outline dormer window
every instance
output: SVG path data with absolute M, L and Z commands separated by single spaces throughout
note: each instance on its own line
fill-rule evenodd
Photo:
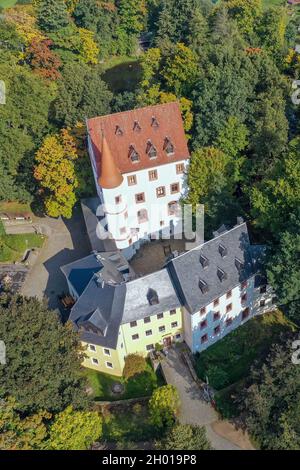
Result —
M 115 134 L 120 136 L 123 135 L 123 129 L 118 125 L 117 125 L 115 130 Z
M 205 256 L 201 254 L 199 260 L 203 268 L 205 268 L 209 266 L 209 261 Z
M 147 145 L 146 152 L 151 160 L 157 157 L 157 151 L 155 147 L 150 140 L 148 140 Z
M 167 155 L 170 156 L 174 154 L 174 146 L 171 141 L 167 136 L 165 139 L 164 145 L 164 149 Z
M 155 128 L 158 128 L 159 126 L 158 120 L 157 120 L 155 116 L 153 116 L 152 119 L 151 126 Z
M 218 268 L 217 270 L 217 274 L 220 281 L 222 282 L 223 280 L 227 279 L 227 274 L 222 269 Z
M 154 289 L 150 288 L 149 289 L 147 293 L 147 298 L 150 305 L 155 305 L 159 304 L 159 300 L 157 292 Z
M 242 261 L 237 258 L 235 258 L 235 265 L 238 271 L 241 271 L 243 269 L 244 265 Z
M 137 132 L 141 131 L 141 127 L 138 121 L 134 121 L 134 122 L 133 130 L 135 131 L 139 131 Z
M 140 158 L 139 155 L 135 149 L 133 145 L 130 145 L 129 152 L 129 157 L 133 163 L 138 162 L 139 162 Z
M 224 258 L 227 254 L 228 253 L 227 249 L 224 245 L 220 244 L 219 247 L 219 252 L 222 258 Z
M 204 294 L 208 292 L 209 291 L 209 287 L 207 283 L 204 280 L 200 279 L 199 282 L 199 287 L 202 293 Z

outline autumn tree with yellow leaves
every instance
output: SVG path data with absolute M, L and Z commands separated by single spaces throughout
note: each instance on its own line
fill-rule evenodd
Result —
M 34 170 L 34 176 L 39 183 L 41 188 L 41 193 L 44 199 L 45 210 L 47 214 L 52 217 L 57 217 L 62 216 L 68 218 L 72 217 L 72 210 L 76 200 L 75 190 L 79 184 L 75 172 L 74 163 L 78 157 L 76 149 L 75 141 L 67 129 L 62 129 L 59 134 L 51 135 L 45 138 L 41 147 L 36 154 L 36 160 L 37 164 Z

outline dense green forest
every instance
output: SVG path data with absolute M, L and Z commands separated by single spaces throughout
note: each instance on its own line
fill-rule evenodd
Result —
M 278 304 L 295 323 L 300 324 L 300 157 L 299 108 L 292 104 L 292 82 L 300 76 L 300 57 L 295 50 L 300 22 L 299 8 L 286 6 L 286 1 L 237 0 L 62 0 L 35 0 L 3 3 L 0 21 L 0 78 L 6 86 L 6 105 L 0 105 L 0 201 L 23 201 L 52 217 L 71 217 L 73 207 L 81 197 L 95 194 L 86 147 L 85 118 L 175 100 L 180 103 L 192 158 L 187 178 L 189 190 L 184 199 L 194 205 L 200 202 L 204 204 L 207 236 L 220 224 L 233 224 L 238 214 L 250 222 L 254 240 L 268 245 L 267 273 L 278 297 Z M 61 404 L 41 407 L 48 412 L 65 413 L 68 406 L 81 407 L 70 399 Z M 10 401 L 10 414 L 20 427 L 15 404 Z M 249 404 L 260 386 L 257 382 L 247 399 Z M 256 434 L 259 420 L 252 417 L 249 422 Z M 42 422 L 48 415 L 34 415 L 34 419 Z M 271 446 L 269 439 L 261 439 L 266 448 Z M 284 411 L 284 420 L 290 419 L 288 412 Z

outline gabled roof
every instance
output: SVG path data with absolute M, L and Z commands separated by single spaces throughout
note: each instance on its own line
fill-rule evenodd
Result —
M 102 136 L 104 133 L 110 153 L 114 159 L 116 167 L 123 173 L 128 173 L 189 158 L 189 152 L 183 126 L 183 123 L 178 102 L 162 104 L 154 106 L 150 106 L 90 119 L 86 122 L 97 165 L 98 175 L 101 179 L 102 143 Z M 157 158 L 149 158 L 147 151 L 147 143 L 149 139 L 157 151 Z M 169 139 L 174 147 L 174 154 L 168 156 L 164 148 L 166 138 Z M 129 153 L 132 145 L 139 156 L 139 161 L 133 163 L 130 158 Z
M 184 254 L 171 260 L 167 265 L 169 272 L 182 303 L 186 307 L 190 313 L 194 313 L 202 307 L 207 305 L 253 275 L 258 269 L 254 262 L 246 223 L 242 223 L 227 231 L 222 227 L 220 231 L 214 233 L 215 237 L 201 245 Z M 203 259 L 204 256 L 208 263 L 201 262 Z
M 115 349 L 117 345 L 119 328 L 121 321 L 124 305 L 126 287 L 125 283 L 116 285 L 102 284 L 95 275 L 90 281 L 84 292 L 71 310 L 70 319 L 74 324 L 77 329 L 86 322 L 91 323 L 96 326 L 104 328 L 104 334 L 97 334 L 84 330 L 80 332 L 81 340 L 88 343 L 97 344 L 104 347 Z

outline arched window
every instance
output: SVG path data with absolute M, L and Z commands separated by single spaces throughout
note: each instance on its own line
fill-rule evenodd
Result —
M 139 223 L 143 223 L 148 221 L 148 213 L 146 209 L 141 209 L 141 210 L 137 212 L 138 221 Z

